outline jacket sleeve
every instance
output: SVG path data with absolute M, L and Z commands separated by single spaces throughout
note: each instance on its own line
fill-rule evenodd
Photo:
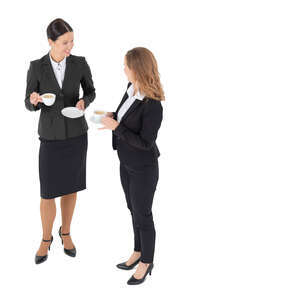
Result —
M 36 111 L 40 109 L 41 107 L 41 103 L 39 102 L 35 107 L 30 101 L 30 95 L 32 92 L 36 92 L 39 93 L 39 83 L 38 78 L 34 69 L 33 63 L 31 61 L 27 74 L 27 82 L 25 98 L 25 107 L 30 111 Z
M 140 132 L 136 133 L 127 128 L 124 124 L 120 123 L 117 128 L 112 133 L 116 135 L 121 139 L 125 141 L 130 145 L 134 147 L 138 148 L 142 150 L 147 150 L 151 149 L 157 137 L 158 131 L 161 125 L 163 114 L 163 109 L 160 101 L 154 100 L 149 100 L 145 104 L 146 106 L 142 118 L 142 128 Z
M 91 71 L 89 66 L 84 57 L 83 68 L 83 74 L 80 82 L 83 90 L 83 95 L 82 99 L 83 99 L 85 104 L 85 108 L 87 108 L 89 105 L 95 98 L 96 97 L 95 90 L 93 83 Z

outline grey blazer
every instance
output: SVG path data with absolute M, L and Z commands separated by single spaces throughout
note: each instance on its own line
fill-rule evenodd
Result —
M 90 69 L 84 57 L 71 55 L 66 58 L 66 69 L 62 88 L 58 85 L 49 57 L 49 52 L 40 59 L 31 62 L 27 75 L 27 83 L 25 101 L 25 107 L 30 111 L 41 111 L 39 120 L 38 133 L 42 138 L 49 140 L 62 140 L 84 134 L 88 129 L 87 123 L 84 116 L 79 118 L 73 119 L 65 117 L 61 114 L 61 110 L 65 107 L 71 106 L 75 106 L 79 99 L 79 89 L 81 84 L 83 92 L 83 99 L 85 103 L 85 109 L 95 98 L 95 90 Z M 56 94 L 56 102 L 51 106 L 47 106 L 40 102 L 36 107 L 30 103 L 30 93 L 35 92 L 41 94 L 48 93 L 52 93 Z

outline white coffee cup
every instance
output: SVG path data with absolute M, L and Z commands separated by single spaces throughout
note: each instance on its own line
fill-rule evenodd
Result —
M 95 110 L 92 117 L 93 121 L 93 122 L 97 123 L 101 123 L 101 119 L 106 116 L 106 113 L 108 112 L 100 110 Z
M 51 93 L 46 93 L 41 96 L 41 97 L 43 101 L 44 104 L 48 106 L 52 106 L 54 104 L 56 97 L 56 95 Z

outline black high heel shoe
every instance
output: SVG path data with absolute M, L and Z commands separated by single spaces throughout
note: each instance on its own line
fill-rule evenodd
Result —
M 43 256 L 40 256 L 36 255 L 35 258 L 35 263 L 38 264 L 42 263 L 46 261 L 48 257 L 48 254 L 47 254 Z M 50 242 L 50 244 L 48 248 L 50 251 L 50 247 L 53 241 L 53 237 L 52 235 L 51 240 L 46 240 L 44 239 L 41 241 L 46 242 Z
M 124 270 L 130 270 L 134 268 L 140 261 L 140 258 L 135 261 L 135 262 L 128 266 L 127 264 L 126 266 L 126 262 L 121 263 L 117 265 L 116 264 L 117 268 Z
M 128 285 L 137 285 L 143 283 L 145 281 L 146 277 L 148 274 L 148 272 L 150 276 L 151 275 L 153 267 L 154 267 L 154 264 L 152 263 L 150 263 L 146 271 L 144 276 L 140 279 L 136 279 L 133 275 L 131 277 L 127 282 Z
M 76 249 L 75 247 L 71 249 L 68 249 L 64 248 L 64 253 L 69 256 L 71 257 L 75 257 L 76 255 Z M 69 233 L 61 233 L 61 226 L 59 229 L 59 235 L 61 239 L 63 245 L 63 240 L 62 236 L 67 236 L 71 234 Z

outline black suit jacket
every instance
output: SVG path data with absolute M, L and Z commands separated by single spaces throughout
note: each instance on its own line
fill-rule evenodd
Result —
M 142 101 L 137 99 L 130 107 L 121 120 L 119 125 L 113 132 L 113 149 L 117 150 L 120 161 L 125 164 L 132 165 L 142 165 L 155 163 L 160 154 L 159 150 L 156 144 L 156 140 L 159 129 L 161 125 L 163 114 L 163 109 L 160 101 L 145 97 Z M 117 115 L 120 108 L 129 96 L 126 92 L 114 115 L 114 119 L 117 119 Z M 127 87 L 128 88 L 131 83 L 129 83 Z
M 79 118 L 73 119 L 67 118 L 62 115 L 61 111 L 64 107 L 75 106 L 79 99 L 79 90 L 81 85 L 84 93 L 83 98 L 85 105 L 85 109 L 95 98 L 95 90 L 90 69 L 84 57 L 71 55 L 66 58 L 66 69 L 62 88 L 60 88 L 55 76 L 48 53 L 40 59 L 31 62 L 27 75 L 27 83 L 25 101 L 26 108 L 31 111 L 41 110 L 39 121 L 38 130 L 40 137 L 50 140 L 61 140 L 81 135 L 85 133 L 88 129 L 87 123 L 84 116 Z M 56 98 L 55 103 L 51 106 L 47 106 L 40 102 L 36 107 L 30 103 L 30 93 L 35 92 L 41 94 L 48 93 L 52 93 L 56 94 Z

